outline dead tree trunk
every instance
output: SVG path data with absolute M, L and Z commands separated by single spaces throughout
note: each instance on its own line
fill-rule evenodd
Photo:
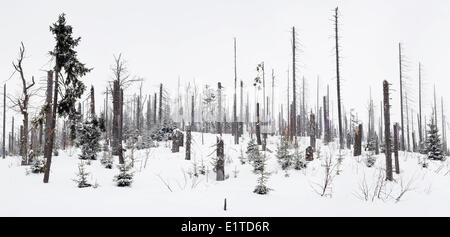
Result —
M 53 75 L 53 71 L 48 71 L 47 80 L 47 86 L 46 99 L 45 112 L 46 116 L 45 127 L 45 137 L 44 156 L 47 160 L 46 161 L 46 165 L 44 175 L 44 183 L 48 183 L 50 171 L 52 150 L 52 142 L 50 138 L 51 137 L 52 129 L 53 116 L 52 111 L 52 103 Z
M 309 133 L 310 137 L 310 145 L 313 149 L 314 151 L 316 148 L 316 127 L 315 116 L 312 112 L 310 115 L 310 129 Z
M 362 148 L 362 138 L 363 128 L 362 124 L 360 124 L 356 127 L 355 132 L 354 150 L 354 156 L 360 156 L 362 151 L 361 146 Z
M 292 77 L 293 83 L 293 99 L 291 113 L 291 135 L 292 139 L 297 136 L 296 131 L 297 133 L 296 112 L 296 52 L 295 27 L 293 27 L 292 30 L 292 59 L 293 63 L 292 67 L 293 79 Z
M 257 103 L 256 106 L 256 133 L 257 143 L 258 145 L 262 145 L 261 136 L 260 126 L 260 122 L 259 103 Z
M 90 111 L 92 118 L 95 117 L 95 97 L 94 88 L 95 87 L 91 86 L 90 96 L 91 100 L 90 103 L 91 101 L 90 107 Z
M 218 137 L 217 140 L 217 154 L 216 173 L 216 181 L 223 181 L 225 178 L 224 163 L 225 165 L 224 154 L 224 144 L 223 139 Z
M 185 152 L 186 150 L 186 155 L 185 159 L 188 160 L 192 159 L 191 158 L 191 125 L 188 125 L 186 128 L 186 147 Z
M 395 123 L 393 127 L 394 137 L 394 149 L 395 167 L 395 171 L 398 175 L 400 173 L 399 164 L 398 149 L 399 151 L 398 143 L 399 145 L 398 136 L 398 123 Z
M 338 108 L 339 138 L 340 145 L 340 149 L 344 149 L 344 139 L 342 129 L 342 123 L 341 108 L 341 104 L 340 83 L 340 77 L 339 50 L 339 46 L 338 25 L 338 8 L 336 8 L 335 11 L 335 40 L 336 63 L 336 67 L 337 85 L 337 92 Z
M 384 115 L 385 137 L 385 145 L 386 167 L 386 179 L 390 181 L 391 181 L 393 180 L 392 163 L 391 138 L 390 129 L 390 113 L 389 92 L 389 85 L 388 83 L 385 79 L 383 82 L 383 93 L 384 111 Z

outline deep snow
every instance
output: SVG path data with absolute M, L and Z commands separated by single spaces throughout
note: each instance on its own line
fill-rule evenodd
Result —
M 131 187 L 117 187 L 112 179 L 118 172 L 117 167 L 106 169 L 100 164 L 101 152 L 97 160 L 86 166 L 91 175 L 89 179 L 92 184 L 98 183 L 98 188 L 78 188 L 74 181 L 78 167 L 78 149 L 68 149 L 53 159 L 49 184 L 42 183 L 43 174 L 26 174 L 29 167 L 20 166 L 20 157 L 9 157 L 0 160 L 0 216 L 450 216 L 450 170 L 448 161 L 429 161 L 429 168 L 422 168 L 418 154 L 400 152 L 401 175 L 394 174 L 395 181 L 387 184 L 382 195 L 384 200 L 378 199 L 366 201 L 362 197 L 361 187 L 365 178 L 369 191 L 373 192 L 379 172 L 384 173 L 384 154 L 378 155 L 375 165 L 369 169 L 364 163 L 365 153 L 359 157 L 353 157 L 351 150 L 344 150 L 342 164 L 333 170 L 334 178 L 331 188 L 324 197 L 316 193 L 318 183 L 323 182 L 325 168 L 323 166 L 327 153 L 331 155 L 333 163 L 336 164 L 338 157 L 337 143 L 326 146 L 321 145 L 321 158 L 308 163 L 308 168 L 299 171 L 292 169 L 288 171 L 289 177 L 280 167 L 275 157 L 276 147 L 280 137 L 268 137 L 268 143 L 267 162 L 271 175 L 267 186 L 273 189 L 268 195 L 260 195 L 252 193 L 258 176 L 253 173 L 251 165 L 247 164 L 241 165 L 238 157 L 241 149 L 245 152 L 249 137 L 241 139 L 239 145 L 234 145 L 231 135 L 224 135 L 226 161 L 225 173 L 230 177 L 224 181 L 215 181 L 215 174 L 211 169 L 211 158 L 215 155 L 214 146 L 216 139 L 214 134 L 204 134 L 204 145 L 202 145 L 201 133 L 193 133 L 192 161 L 184 161 L 184 147 L 180 147 L 180 153 L 172 153 L 170 149 L 171 142 L 160 142 L 159 148 L 151 148 L 150 156 L 144 169 L 145 150 L 135 151 L 135 178 Z M 190 178 L 189 173 L 193 171 L 194 158 L 199 167 L 201 160 L 209 167 L 208 175 L 201 175 L 196 179 Z M 400 195 L 402 183 L 404 188 L 409 182 L 411 190 L 406 192 L 397 203 L 395 199 Z M 300 148 L 303 153 L 309 142 L 309 138 L 300 138 Z M 225 197 L 227 201 L 227 211 L 222 210 Z M 168 182 L 171 190 L 163 183 Z M 235 179 L 235 170 L 239 171 Z M 116 156 L 114 162 L 119 162 Z M 338 169 L 340 175 L 335 175 Z

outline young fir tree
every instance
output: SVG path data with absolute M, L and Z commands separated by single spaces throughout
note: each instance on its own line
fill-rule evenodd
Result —
M 79 157 L 83 160 L 96 160 L 97 156 L 97 153 L 100 149 L 99 141 L 101 137 L 101 133 L 100 131 L 98 122 L 95 116 L 92 118 L 88 118 L 82 125 L 79 130 L 78 135 L 78 143 L 81 147 L 81 153 Z
M 267 181 L 270 174 L 270 173 L 266 171 L 266 163 L 265 165 L 266 159 L 266 155 L 264 154 L 260 160 L 261 160 L 261 165 L 258 173 L 259 173 L 260 176 L 259 176 L 257 181 L 258 183 L 253 192 L 259 194 L 263 195 L 268 193 L 271 189 L 266 186 Z
M 281 167 L 284 170 L 288 169 L 292 164 L 292 159 L 293 157 L 291 153 L 290 155 L 289 148 L 289 142 L 287 137 L 283 136 L 282 136 L 280 140 L 280 143 L 278 144 L 276 156 Z
M 113 165 L 113 159 L 112 152 L 110 151 L 103 151 L 103 156 L 101 160 L 100 161 L 103 166 L 108 169 L 112 169 Z
M 256 144 L 254 139 L 251 139 L 248 144 L 246 153 L 248 157 L 248 161 L 252 164 L 254 168 L 254 172 L 257 172 L 261 170 L 262 168 L 262 157 L 257 144 Z
M 125 164 L 121 164 L 117 166 L 119 167 L 120 173 L 114 177 L 114 180 L 117 184 L 117 186 L 122 187 L 130 186 L 133 180 L 133 172 L 130 172 L 131 167 L 130 166 L 130 165 Z
M 426 141 L 426 150 L 428 157 L 428 159 L 435 160 L 444 160 L 444 156 L 442 151 L 441 148 L 441 143 L 437 128 L 435 124 L 434 123 L 434 119 L 432 115 L 431 122 L 427 125 L 429 126 L 428 135 Z
M 40 157 L 35 157 L 32 161 L 30 169 L 32 173 L 44 173 L 45 169 L 45 166 L 44 159 Z
M 88 183 L 87 177 L 89 176 L 89 171 L 88 173 L 85 169 L 84 162 L 81 162 L 78 166 L 79 173 L 78 171 L 77 175 L 77 179 L 74 180 L 79 188 L 83 188 L 92 186 L 92 185 Z
M 307 164 L 302 152 L 300 152 L 300 150 L 297 145 L 293 154 L 293 166 L 295 170 L 300 170 L 306 168 Z

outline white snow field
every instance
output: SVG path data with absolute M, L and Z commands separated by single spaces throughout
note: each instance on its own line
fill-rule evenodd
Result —
M 252 166 L 248 163 L 241 165 L 238 157 L 241 149 L 245 152 L 249 138 L 241 139 L 239 145 L 234 145 L 232 135 L 224 135 L 226 163 L 225 172 L 229 177 L 224 181 L 215 181 L 215 174 L 211 169 L 211 159 L 215 154 L 216 137 L 212 134 L 204 134 L 204 145 L 202 145 L 201 133 L 193 133 L 192 161 L 185 160 L 185 151 L 182 146 L 179 153 L 172 153 L 170 149 L 171 142 L 160 142 L 159 148 L 152 148 L 145 168 L 145 150 L 135 151 L 134 181 L 131 187 L 117 187 L 112 178 L 118 173 L 118 168 L 106 169 L 100 163 L 102 152 L 98 154 L 98 159 L 86 166 L 90 174 L 89 179 L 92 184 L 98 183 L 98 187 L 78 188 L 74 182 L 79 162 L 77 149 L 61 151 L 59 156 L 53 158 L 49 184 L 43 184 L 43 174 L 26 174 L 28 167 L 20 166 L 20 157 L 9 157 L 0 160 L 0 216 L 450 216 L 450 170 L 448 161 L 428 161 L 428 168 L 424 168 L 418 163 L 422 161 L 420 155 L 400 152 L 400 175 L 394 173 L 395 181 L 389 182 L 380 189 L 376 187 L 377 181 L 385 179 L 378 174 L 384 174 L 385 154 L 378 155 L 375 165 L 369 169 L 365 164 L 366 154 L 354 158 L 351 150 L 344 150 L 342 162 L 332 170 L 333 181 L 323 197 L 317 193 L 324 180 L 325 169 L 323 165 L 329 153 L 334 164 L 338 164 L 338 151 L 336 143 L 326 146 L 320 145 L 321 158 L 308 163 L 307 168 L 302 170 L 289 169 L 287 178 L 277 161 L 275 153 L 279 137 L 269 136 L 268 141 L 267 164 L 271 175 L 267 184 L 272 190 L 266 196 L 253 193 L 258 176 L 252 172 Z M 194 158 L 199 167 L 202 160 L 209 170 L 208 175 L 200 175 L 197 179 L 192 174 Z M 309 137 L 300 138 L 300 148 L 303 153 L 309 141 Z M 225 197 L 227 201 L 227 211 L 223 210 Z M 115 157 L 115 164 L 119 160 Z

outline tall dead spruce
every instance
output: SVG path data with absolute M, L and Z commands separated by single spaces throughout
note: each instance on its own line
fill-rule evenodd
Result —
M 335 39 L 336 65 L 336 69 L 337 89 L 338 111 L 338 117 L 339 133 L 339 137 L 340 149 L 344 149 L 344 140 L 342 128 L 342 124 L 341 105 L 341 100 L 340 79 L 340 68 L 339 59 L 340 61 L 339 52 L 339 45 L 338 24 L 338 9 L 336 6 L 335 11 L 334 19 L 335 31 Z
M 191 158 L 191 138 L 192 140 L 191 135 L 191 125 L 188 125 L 186 128 L 186 143 L 185 150 L 186 154 L 185 158 L 186 160 L 190 160 Z
M 22 160 L 21 164 L 25 165 L 29 164 L 28 155 L 28 137 L 29 131 L 28 127 L 29 123 L 29 114 L 28 110 L 30 98 L 34 93 L 31 89 L 35 84 L 34 77 L 32 77 L 31 83 L 28 83 L 24 73 L 23 66 L 22 64 L 25 56 L 25 47 L 22 42 L 19 53 L 19 57 L 16 62 L 13 62 L 13 66 L 15 71 L 19 73 L 22 85 L 22 95 L 14 98 L 10 98 L 11 103 L 13 104 L 13 108 L 18 108 L 18 111 L 22 114 L 23 118 L 23 123 L 20 136 L 20 155 L 22 156 Z
M 386 179 L 390 181 L 393 181 L 392 160 L 391 142 L 390 125 L 390 106 L 389 99 L 390 101 L 389 94 L 389 84 L 385 79 L 383 82 L 383 94 L 384 112 L 384 116 L 385 132 L 384 137 L 385 135 L 385 145 L 386 167 Z

